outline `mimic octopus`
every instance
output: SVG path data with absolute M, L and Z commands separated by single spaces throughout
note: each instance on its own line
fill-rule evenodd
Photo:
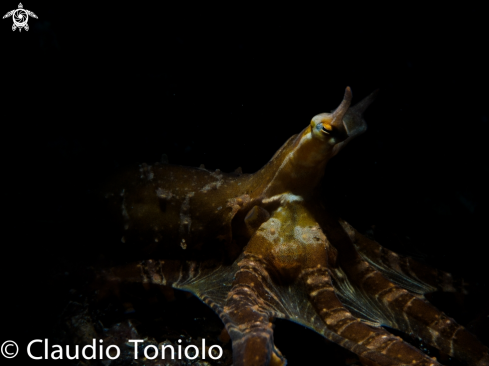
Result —
M 363 365 L 414 365 L 435 366 L 441 363 L 386 330 L 384 326 L 414 335 L 452 357 L 471 365 L 489 366 L 488 349 L 471 333 L 428 302 L 423 295 L 430 291 L 457 291 L 451 275 L 394 253 L 358 232 L 352 226 L 327 210 L 319 198 L 319 184 L 324 175 L 326 165 L 350 140 L 367 130 L 362 114 L 375 98 L 375 92 L 351 107 L 352 92 L 348 86 L 341 104 L 331 113 L 322 113 L 313 117 L 308 126 L 288 140 L 262 169 L 253 174 L 210 172 L 203 167 L 195 168 L 165 164 L 145 165 L 123 171 L 106 185 L 104 196 L 120 226 L 122 243 L 145 248 L 148 258 L 136 263 L 114 267 L 104 273 L 108 277 L 128 281 L 159 284 L 191 292 L 214 310 L 222 320 L 232 341 L 234 366 L 285 365 L 286 360 L 274 343 L 273 322 L 275 318 L 287 319 L 309 328 L 356 354 Z

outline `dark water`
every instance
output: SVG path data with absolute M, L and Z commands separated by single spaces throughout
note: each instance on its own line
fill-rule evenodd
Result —
M 84 276 L 75 271 L 108 256 L 93 194 L 97 184 L 119 166 L 135 162 L 153 163 L 166 153 L 171 163 L 232 171 L 240 165 L 246 174 L 261 168 L 287 138 L 303 129 L 315 114 L 332 110 L 340 103 L 345 86 L 351 86 L 356 102 L 378 87 L 381 95 L 365 114 L 369 129 L 328 165 L 326 187 L 342 216 L 363 232 L 370 231 L 382 245 L 468 279 L 480 290 L 487 287 L 485 250 L 488 215 L 487 147 L 488 97 L 485 40 L 480 9 L 458 8 L 381 8 L 311 10 L 303 14 L 296 8 L 262 9 L 191 7 L 176 9 L 149 3 L 118 4 L 34 2 L 23 4 L 40 18 L 29 20 L 30 31 L 11 32 L 12 19 L 3 19 L 0 29 L 2 44 L 2 131 L 4 231 L 2 265 L 4 282 L 2 338 L 25 342 L 37 338 L 63 337 L 62 312 L 84 284 Z M 297 326 L 278 322 L 276 340 L 291 365 L 306 362 L 342 363 L 324 354 L 323 340 Z M 437 305 L 464 325 L 470 324 L 487 305 L 487 296 L 475 293 L 462 299 L 441 295 L 434 299 Z M 159 298 L 164 313 L 180 319 L 167 334 L 178 334 L 184 326 L 194 333 L 208 326 L 191 325 L 187 305 L 172 307 Z M 203 317 L 214 316 L 203 307 L 195 311 Z M 143 301 L 140 310 L 152 307 Z M 12 2 L 3 12 L 18 6 Z M 149 319 L 157 318 L 157 309 Z

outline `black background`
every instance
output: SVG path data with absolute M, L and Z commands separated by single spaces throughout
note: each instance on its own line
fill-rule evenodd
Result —
M 333 7 L 330 2 L 307 9 L 283 4 L 274 8 L 242 4 L 222 6 L 183 4 L 180 8 L 150 2 L 117 3 L 30 1 L 22 4 L 40 18 L 29 20 L 30 31 L 11 31 L 12 18 L 0 21 L 2 75 L 1 124 L 3 216 L 2 261 L 3 292 L 1 309 L 5 321 L 1 339 L 26 340 L 49 337 L 65 304 L 70 284 L 59 278 L 75 263 L 97 257 L 104 247 L 91 218 L 98 216 L 91 196 L 98 182 L 118 166 L 131 162 L 154 163 L 167 153 L 170 163 L 231 171 L 239 166 L 248 174 L 262 167 L 287 138 L 303 129 L 314 115 L 337 108 L 347 84 L 352 88 L 355 102 L 380 87 L 379 97 L 365 115 L 369 129 L 327 166 L 327 188 L 343 217 L 361 231 L 370 230 L 381 244 L 398 252 L 413 255 L 430 264 L 473 282 L 481 292 L 487 284 L 488 167 L 487 162 L 488 103 L 487 42 L 482 9 L 466 4 L 444 8 L 403 5 Z M 281 324 L 276 327 L 277 344 L 292 364 L 301 364 L 301 356 L 288 356 L 291 339 L 300 351 L 328 365 L 328 356 L 310 345 L 324 343 L 300 328 Z M 441 296 L 436 305 L 467 326 L 488 303 L 481 294 L 467 296 L 463 307 L 455 306 L 453 298 Z M 2 2 L 3 14 L 17 7 L 16 3 Z

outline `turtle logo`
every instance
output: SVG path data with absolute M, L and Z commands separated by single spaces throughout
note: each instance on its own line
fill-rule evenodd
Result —
M 26 31 L 28 31 L 29 27 L 27 23 L 28 21 L 29 16 L 33 17 L 37 19 L 39 17 L 32 12 L 23 8 L 23 4 L 19 3 L 18 8 L 11 11 L 4 15 L 3 18 L 4 19 L 8 17 L 12 16 L 14 25 L 13 23 L 12 30 L 15 31 L 18 27 L 19 33 L 23 27 Z

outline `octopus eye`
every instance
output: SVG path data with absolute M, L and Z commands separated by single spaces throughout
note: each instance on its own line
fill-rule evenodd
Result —
M 330 128 L 328 130 L 324 125 L 321 130 L 323 133 L 328 134 L 333 134 L 333 130 L 331 126 L 327 126 Z

